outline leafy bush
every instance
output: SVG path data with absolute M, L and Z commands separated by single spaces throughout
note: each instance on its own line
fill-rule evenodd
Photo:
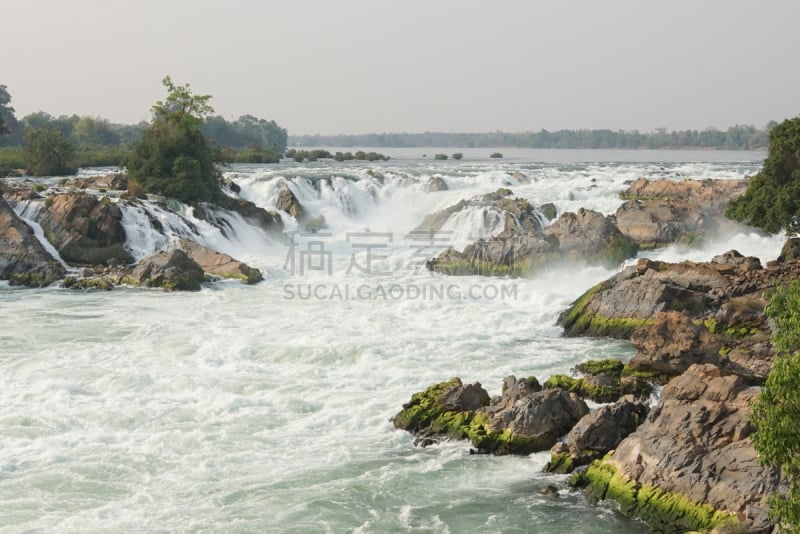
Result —
M 789 355 L 777 357 L 764 385 L 752 408 L 751 419 L 757 429 L 753 437 L 753 444 L 763 464 L 780 466 L 789 484 L 789 492 L 785 495 L 773 495 L 770 499 L 769 517 L 783 532 L 800 533 L 800 351 L 800 281 L 795 280 L 787 287 L 777 291 L 766 310 L 766 314 L 774 321 L 773 343 L 776 349 Z
M 127 162 L 128 176 L 139 183 L 145 192 L 161 194 L 187 202 L 215 200 L 221 193 L 222 176 L 216 164 L 220 160 L 219 151 L 207 142 L 200 129 L 204 116 L 214 111 L 208 103 L 210 95 L 193 95 L 188 84 L 176 87 L 168 76 L 162 82 L 168 91 L 167 99 L 156 103 L 152 108 L 153 118 L 151 125 L 142 134 Z
M 773 234 L 781 230 L 793 233 L 800 231 L 800 116 L 783 122 L 769 132 L 769 151 L 762 170 L 751 179 L 745 194 L 731 201 L 727 207 L 726 214 L 729 218 L 755 226 Z
M 463 154 L 461 153 L 455 153 L 450 157 L 455 160 L 460 160 L 463 158 Z
M 6 176 L 17 170 L 25 167 L 25 159 L 23 150 L 21 148 L 13 147 L 2 147 L 0 150 L 0 176 Z
M 435 154 L 434 158 L 437 160 L 447 160 L 448 158 L 449 157 L 445 154 L 438 153 L 440 154 Z
M 503 156 L 503 154 L 499 152 L 495 152 L 490 155 L 490 158 L 502 158 Z
M 31 128 L 25 135 L 24 157 L 28 173 L 35 176 L 61 176 L 74 174 L 77 170 L 71 162 L 76 150 L 75 146 L 59 129 L 48 127 L 46 128 Z

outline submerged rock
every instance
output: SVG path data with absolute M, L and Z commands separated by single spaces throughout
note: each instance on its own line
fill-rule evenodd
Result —
M 9 280 L 12 285 L 24 285 L 34 287 L 46 286 L 65 276 L 65 270 L 61 264 L 49 254 L 36 237 L 33 231 L 13 210 L 4 198 L 0 197 L 0 280 Z

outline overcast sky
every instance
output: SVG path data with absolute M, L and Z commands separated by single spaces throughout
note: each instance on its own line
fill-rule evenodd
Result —
M 800 0 L 672 0 L 668 1 L 468 0 L 287 0 L 283 1 L 135 0 L 1 0 L 0 83 L 8 86 L 18 118 L 37 110 L 60 114 L 92 115 L 129 123 L 149 118 L 149 106 L 165 95 L 161 80 L 168 73 L 176 83 L 189 83 L 198 94 L 211 94 L 217 113 L 231 119 L 247 113 L 275 120 L 292 134 L 448 131 L 520 131 L 545 129 L 605 128 L 630 130 L 726 128 L 735 124 L 764 124 L 800 114 L 800 30 Z

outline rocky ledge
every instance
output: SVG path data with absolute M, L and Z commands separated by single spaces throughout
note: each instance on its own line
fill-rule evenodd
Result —
M 499 454 L 525 454 L 551 446 L 551 460 L 545 470 L 571 474 L 570 485 L 584 489 L 592 501 L 615 500 L 625 515 L 640 517 L 658 532 L 712 531 L 765 533 L 773 531 L 766 514 L 768 496 L 787 490 L 778 468 L 760 466 L 751 438 L 750 406 L 772 365 L 771 327 L 763 312 L 773 288 L 800 277 L 800 239 L 787 241 L 779 258 L 763 268 L 758 260 L 731 251 L 706 262 L 663 263 L 645 260 L 589 290 L 559 318 L 568 335 L 608 335 L 631 340 L 637 354 L 627 363 L 616 360 L 590 361 L 575 367 L 573 376 L 553 375 L 540 387 L 537 379 L 506 378 L 501 395 L 491 399 L 479 384 L 464 386 L 457 378 L 416 394 L 394 419 L 395 426 L 416 433 L 416 444 L 424 445 L 439 439 L 469 439 L 477 451 Z M 584 399 L 607 403 L 587 413 L 581 404 Z M 657 400 L 649 399 L 652 386 L 663 385 Z
M 173 243 L 173 247 L 135 263 L 128 247 L 121 206 L 141 207 L 141 201 L 118 189 L 127 187 L 125 176 L 117 174 L 103 177 L 79 178 L 62 182 L 42 195 L 29 183 L 17 183 L 12 187 L 3 187 L 0 199 L 0 280 L 9 280 L 13 284 L 35 287 L 44 286 L 63 279 L 62 286 L 74 289 L 110 289 L 121 284 L 162 288 L 168 290 L 198 290 L 202 282 L 222 278 L 235 278 L 249 285 L 263 280 L 261 272 L 236 259 L 186 239 Z M 218 227 L 225 236 L 231 231 L 230 223 L 220 213 L 231 213 L 271 234 L 280 235 L 283 227 L 279 214 L 265 210 L 246 200 L 225 196 L 218 203 L 193 206 L 195 215 Z M 41 227 L 41 235 L 37 236 L 32 227 L 11 208 L 21 203 L 20 212 Z M 155 233 L 163 230 L 161 221 L 151 217 L 149 222 Z M 66 270 L 56 256 L 74 268 L 77 273 L 65 278 Z M 167 200 L 153 199 L 167 207 Z
M 729 200 L 743 193 L 746 188 L 745 180 L 665 180 L 649 181 L 641 177 L 620 194 L 624 201 L 615 214 L 606 216 L 596 211 L 584 209 L 563 213 L 557 219 L 553 205 L 540 206 L 534 224 L 525 224 L 525 209 L 531 206 L 523 199 L 512 199 L 510 190 L 502 189 L 495 193 L 467 201 L 426 217 L 419 229 L 439 229 L 451 215 L 468 206 L 481 207 L 507 219 L 504 228 L 497 236 L 478 240 L 461 251 L 450 248 L 428 262 L 427 267 L 433 271 L 451 275 L 525 276 L 540 268 L 560 262 L 578 263 L 615 267 L 641 250 L 665 246 L 675 242 L 695 243 L 711 233 L 739 226 L 724 217 L 724 210 Z M 553 220 L 552 224 L 547 225 L 545 220 Z

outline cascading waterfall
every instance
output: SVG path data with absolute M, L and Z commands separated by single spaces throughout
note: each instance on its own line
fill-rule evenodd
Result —
M 44 201 L 38 200 L 27 200 L 17 203 L 14 209 L 18 216 L 32 228 L 35 236 L 47 252 L 65 268 L 69 272 L 76 271 L 68 265 L 63 259 L 58 251 L 46 237 L 43 229 L 37 220 L 41 211 L 44 206 Z

